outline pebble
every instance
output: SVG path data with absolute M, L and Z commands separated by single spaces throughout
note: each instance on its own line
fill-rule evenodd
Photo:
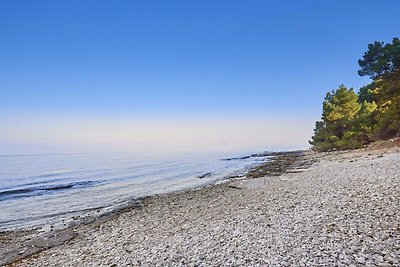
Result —
M 316 163 L 306 171 L 241 181 L 240 189 L 230 188 L 228 184 L 221 184 L 193 192 L 184 192 L 151 198 L 146 201 L 143 208 L 125 212 L 94 229 L 90 225 L 82 226 L 79 237 L 67 243 L 44 251 L 33 257 L 21 260 L 18 266 L 206 266 L 379 266 L 400 266 L 400 234 L 399 230 L 400 214 L 400 152 L 388 153 L 383 157 L 366 157 L 367 151 L 351 151 L 320 154 L 307 153 L 305 160 Z

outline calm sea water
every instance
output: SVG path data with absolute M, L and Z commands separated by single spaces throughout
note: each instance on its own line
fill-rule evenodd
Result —
M 235 174 L 243 174 L 245 170 L 267 159 L 263 158 L 251 158 L 225 161 L 220 159 L 233 157 L 239 155 L 217 153 L 207 154 L 195 154 L 145 155 L 141 153 L 96 153 L 92 154 L 0 155 L 0 229 L 7 229 L 24 227 L 47 223 L 70 215 L 77 214 L 96 209 L 111 209 L 134 199 L 145 196 L 204 186 Z

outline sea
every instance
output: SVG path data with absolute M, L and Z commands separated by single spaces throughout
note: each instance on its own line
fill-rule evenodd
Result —
M 103 216 L 136 203 L 143 197 L 174 192 L 183 190 L 196 189 L 212 184 L 221 182 L 233 176 L 242 176 L 249 169 L 263 162 L 268 161 L 269 157 L 243 157 L 247 154 L 218 152 L 206 153 L 164 153 L 109 152 L 105 153 L 93 153 L 7 154 L 0 155 L 0 230 L 10 230 L 32 228 L 45 225 L 62 225 L 66 227 L 77 223 L 75 218 L 91 218 Z

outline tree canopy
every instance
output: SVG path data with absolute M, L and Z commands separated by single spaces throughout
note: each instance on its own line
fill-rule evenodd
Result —
M 364 76 L 368 76 L 372 79 L 371 83 L 360 88 L 357 95 L 353 89 L 348 89 L 342 84 L 338 89 L 327 93 L 324 100 L 323 105 L 322 120 L 317 122 L 314 131 L 314 135 L 310 142 L 316 150 L 323 151 L 335 149 L 350 149 L 359 148 L 372 141 L 400 136 L 400 40 L 394 37 L 392 43 L 375 42 L 368 45 L 368 49 L 364 54 L 363 58 L 358 61 L 360 66 L 359 75 Z
M 370 76 L 370 78 L 374 80 L 383 76 L 391 74 L 400 68 L 400 42 L 399 38 L 393 38 L 392 43 L 386 44 L 383 42 L 376 42 L 368 45 L 368 51 L 364 53 L 363 59 L 360 59 L 358 62 L 361 68 L 358 72 L 360 76 Z

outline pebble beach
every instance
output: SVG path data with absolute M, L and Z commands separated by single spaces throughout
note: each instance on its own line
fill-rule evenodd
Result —
M 0 240 L 0 246 L 3 250 L 3 263 L 12 266 L 400 266 L 400 147 L 396 146 L 340 152 L 318 153 L 307 151 L 281 174 L 274 173 L 232 180 L 228 182 L 200 189 L 146 198 L 141 205 L 116 214 L 106 219 L 84 225 L 58 233 L 58 242 L 40 246 L 33 233 L 3 234 Z M 28 253 L 27 245 L 23 246 L 24 242 L 35 249 Z M 7 250 L 3 249 L 12 243 L 15 247 Z

